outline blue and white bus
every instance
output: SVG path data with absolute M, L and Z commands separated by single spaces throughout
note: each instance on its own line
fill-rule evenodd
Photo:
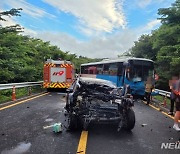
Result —
M 124 84 L 128 84 L 130 87 L 132 95 L 137 96 L 144 96 L 145 92 L 145 83 L 144 83 L 147 79 L 147 77 L 152 76 L 150 77 L 154 78 L 154 62 L 151 60 L 142 58 L 138 58 L 126 57 L 125 58 L 121 58 L 112 60 L 105 60 L 98 62 L 89 63 L 83 64 L 81 66 L 81 76 L 87 77 L 91 77 L 96 78 L 108 80 L 114 82 L 118 87 L 122 87 Z

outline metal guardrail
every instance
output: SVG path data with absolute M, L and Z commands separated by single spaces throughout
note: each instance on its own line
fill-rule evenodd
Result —
M 0 90 L 12 89 L 15 85 L 15 88 L 30 87 L 40 85 L 44 82 L 42 81 L 38 81 L 40 82 L 28 82 L 16 83 L 4 84 L 0 84 Z
M 4 84 L 0 84 L 0 90 L 3 90 L 12 89 L 12 101 L 15 101 L 16 99 L 16 88 L 21 88 L 28 87 L 28 95 L 30 96 L 32 92 L 32 88 L 30 87 L 42 85 L 43 81 L 38 81 L 40 82 L 29 82 L 15 83 Z
M 0 90 L 11 89 L 15 86 L 15 88 L 30 87 L 40 85 L 44 82 L 42 81 L 38 81 L 40 82 L 28 82 L 16 83 L 4 84 L 0 84 Z M 170 97 L 171 92 L 170 94 L 170 92 L 158 89 L 155 89 L 155 93 L 156 92 L 160 95 Z
M 158 94 L 163 96 L 170 97 L 171 92 L 166 91 L 158 89 L 155 89 L 155 92 L 159 93 Z
M 155 89 L 155 92 L 163 97 L 163 102 L 158 102 L 154 100 L 154 102 L 158 103 L 159 108 L 165 107 L 163 108 L 165 109 L 166 108 L 167 110 L 167 98 L 171 98 L 170 97 L 171 92 L 166 91 L 158 89 Z

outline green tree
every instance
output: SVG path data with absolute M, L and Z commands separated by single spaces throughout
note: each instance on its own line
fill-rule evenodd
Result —
M 20 14 L 20 10 L 21 12 L 22 8 L 17 9 L 13 8 L 11 10 L 7 11 L 0 12 L 0 20 L 2 21 L 6 21 L 6 19 L 2 16 L 10 16 L 8 17 L 17 16 L 21 16 Z
M 175 3 L 173 3 L 171 7 L 167 8 L 160 8 L 158 11 L 158 15 L 162 16 L 161 17 L 157 19 L 160 19 L 162 23 L 162 24 L 166 24 L 175 25 L 180 24 L 180 0 L 176 0 Z
M 134 46 L 130 49 L 131 54 L 135 57 L 142 58 L 146 58 L 154 60 L 156 60 L 156 58 L 157 50 L 153 49 L 152 35 L 142 35 L 139 39 L 139 40 L 134 42 Z
M 20 14 L 20 10 L 21 12 L 22 8 L 17 9 L 13 8 L 11 10 L 7 11 L 0 12 L 0 21 L 8 21 L 3 17 L 6 16 L 10 17 L 17 16 L 21 16 Z M 5 27 L 2 27 L 1 23 L 0 26 L 0 34 L 3 34 L 9 32 L 13 32 L 15 33 L 22 32 L 22 28 L 23 29 L 20 25 L 16 24 L 17 25 L 8 26 L 4 28 Z
M 4 27 L 0 26 L 0 83 L 22 82 L 29 81 L 35 81 L 42 80 L 43 72 L 43 65 L 45 60 L 49 58 L 55 59 L 61 58 L 65 60 L 69 60 L 73 62 L 78 70 L 79 72 L 80 66 L 81 64 L 93 61 L 95 61 L 98 59 L 92 59 L 80 56 L 79 57 L 75 54 L 71 54 L 70 52 L 65 52 L 61 51 L 59 47 L 51 45 L 50 42 L 45 42 L 40 39 L 30 38 L 32 37 L 22 35 L 21 30 L 22 30 L 20 26 L 14 26 Z M 0 15 L 0 19 L 4 22 L 6 22 L 4 18 L 2 17 L 7 16 L 20 16 L 19 11 L 22 9 L 12 9 L 9 11 L 1 12 Z
M 161 20 L 162 25 L 156 30 L 151 33 L 151 35 L 142 35 L 140 38 L 131 49 L 131 54 L 136 57 L 148 58 L 154 60 L 157 65 L 156 70 L 160 77 L 159 81 L 157 83 L 158 88 L 168 90 L 168 81 L 171 77 L 173 75 L 178 75 L 180 71 L 180 0 L 176 0 L 175 3 L 173 3 L 171 7 L 167 8 L 162 8 L 158 10 L 158 15 L 160 15 L 159 20 Z

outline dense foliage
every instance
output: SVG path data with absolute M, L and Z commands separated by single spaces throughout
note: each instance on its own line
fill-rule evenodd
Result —
M 79 56 L 79 57 L 75 54 L 71 54 L 68 52 L 64 52 L 60 50 L 61 49 L 56 46 L 50 45 L 50 42 L 45 42 L 39 39 L 31 38 L 32 37 L 22 35 L 22 33 L 23 29 L 18 25 L 13 25 L 15 26 L 5 27 L 0 26 L 0 83 L 22 82 L 27 81 L 35 81 L 42 80 L 42 78 L 43 64 L 46 59 L 51 57 L 51 58 L 55 60 L 59 58 L 72 61 L 75 65 L 77 69 L 79 72 L 80 64 L 99 60 L 97 59 L 92 59 L 85 57 Z M 11 16 L 20 16 L 19 14 L 21 9 L 11 9 L 10 11 L 2 12 L 0 12 L 0 19 L 1 21 L 5 21 L 6 20 L 2 17 L 6 15 Z
M 157 64 L 155 70 L 156 68 L 157 73 L 160 77 L 159 81 L 157 83 L 158 88 L 167 90 L 168 88 L 168 80 L 174 75 L 179 75 L 180 71 L 180 0 L 176 0 L 174 4 L 172 4 L 172 6 L 168 8 L 162 8 L 158 10 L 158 15 L 160 15 L 160 18 L 158 18 L 161 22 L 162 24 L 158 29 L 154 31 L 149 35 L 142 35 L 132 48 L 131 47 L 130 52 L 133 56 L 142 58 L 146 58 L 154 60 L 156 64 Z

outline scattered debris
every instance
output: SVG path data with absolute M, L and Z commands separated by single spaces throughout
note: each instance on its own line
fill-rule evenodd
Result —
M 60 123 L 55 123 L 53 126 L 53 132 L 57 133 L 62 132 L 62 124 Z
M 147 125 L 148 124 L 142 124 L 141 126 L 143 127 Z
M 44 121 L 46 122 L 50 122 L 54 120 L 51 118 L 49 118 Z
M 44 129 L 52 128 L 53 126 L 54 125 L 50 125 L 48 126 L 43 126 L 43 130 Z
M 62 124 L 60 123 L 55 123 L 55 124 L 48 126 L 44 126 L 43 129 L 53 128 L 53 132 L 57 133 L 62 132 Z

